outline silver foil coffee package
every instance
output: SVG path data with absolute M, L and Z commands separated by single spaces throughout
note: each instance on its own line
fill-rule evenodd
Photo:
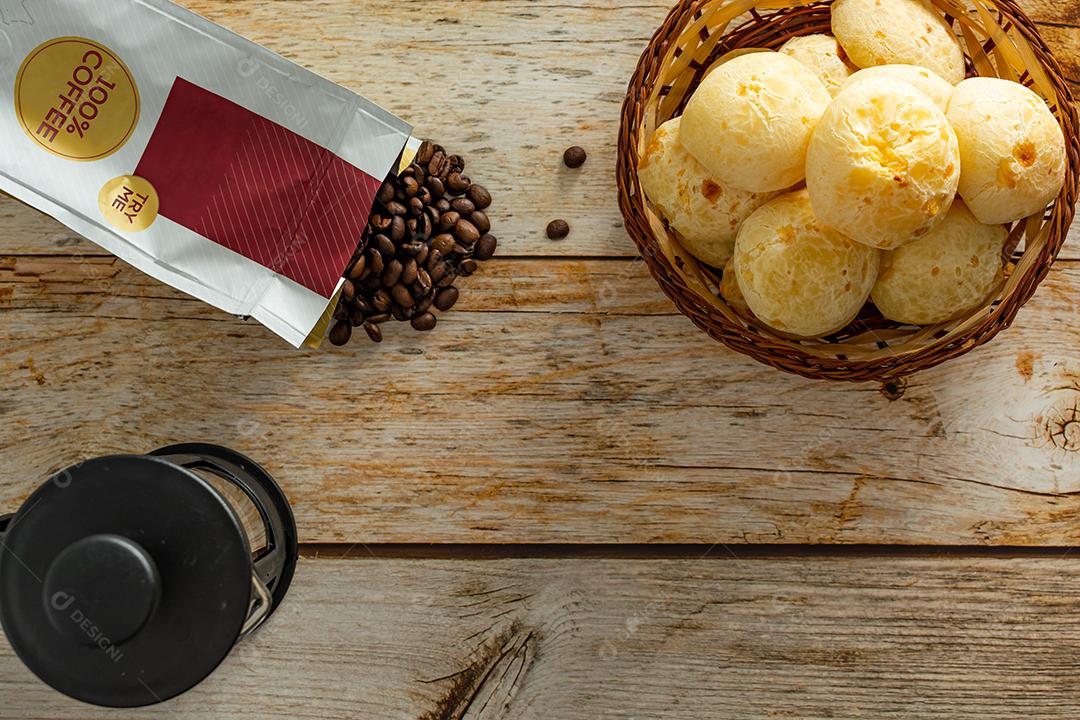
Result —
M 0 0 L 0 190 L 45 212 L 142 271 L 227 312 L 256 319 L 296 347 L 319 343 L 345 270 L 359 242 L 382 181 L 410 150 L 410 126 L 373 103 L 166 0 L 115 0 L 106 4 L 74 0 Z

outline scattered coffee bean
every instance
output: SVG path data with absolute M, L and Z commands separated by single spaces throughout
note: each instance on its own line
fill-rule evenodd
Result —
M 369 338 L 376 343 L 381 343 L 383 339 L 382 332 L 378 325 L 369 322 L 364 324 L 364 328 Z
M 466 195 L 474 204 L 478 210 L 485 210 L 491 205 L 492 201 L 490 193 L 482 186 L 473 184 L 469 188 Z
M 481 234 L 485 234 L 489 232 L 491 228 L 491 224 L 487 214 L 480 210 L 477 210 L 469 217 L 470 221 L 477 229 Z
M 581 146 L 573 146 L 564 151 L 564 162 L 567 167 L 573 169 L 577 169 L 584 165 L 587 159 L 587 153 Z
M 566 220 L 558 219 L 549 223 L 547 227 L 547 237 L 552 240 L 560 240 L 565 238 L 569 235 L 570 227 Z

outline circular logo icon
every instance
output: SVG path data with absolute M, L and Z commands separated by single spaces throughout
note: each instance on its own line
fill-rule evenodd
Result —
M 153 185 L 147 180 L 141 177 L 128 175 L 115 178 L 104 185 L 99 194 L 99 208 L 103 216 L 110 225 L 121 232 L 134 233 L 144 231 L 153 224 L 159 214 L 159 197 Z
M 140 101 L 137 86 L 129 69 L 115 54 L 99 43 L 80 37 L 64 37 L 48 41 L 39 46 L 23 61 L 17 76 L 15 88 L 15 109 L 21 125 L 31 139 L 50 153 L 75 161 L 93 161 L 107 157 L 121 148 L 134 132 L 140 114 Z

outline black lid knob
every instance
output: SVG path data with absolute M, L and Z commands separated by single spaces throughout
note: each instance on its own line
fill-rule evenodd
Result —
M 136 635 L 153 613 L 160 598 L 160 577 L 153 559 L 139 544 L 123 536 L 111 534 L 100 534 L 86 537 L 68 546 L 53 560 L 44 579 L 43 594 L 47 615 L 54 628 L 72 641 L 88 646 L 119 645 Z

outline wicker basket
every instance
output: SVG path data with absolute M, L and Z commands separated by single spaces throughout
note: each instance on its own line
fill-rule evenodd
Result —
M 720 272 L 696 261 L 667 229 L 663 218 L 645 201 L 637 177 L 637 163 L 655 127 L 680 113 L 705 71 L 718 57 L 736 48 L 766 47 L 775 49 L 794 36 L 830 32 L 830 3 L 792 0 L 681 0 L 652 38 L 629 85 L 619 138 L 617 179 L 621 206 L 627 229 L 662 289 L 697 326 L 729 347 L 779 369 L 811 378 L 857 381 L 896 379 L 937 365 L 985 343 L 1010 324 L 1048 272 L 1065 239 L 1076 206 L 1080 150 L 1076 109 L 1061 69 L 1029 18 L 1010 0 L 931 0 L 959 33 L 967 54 L 969 75 L 997 76 L 1022 82 L 1044 97 L 1065 131 L 1068 156 L 1066 182 L 1061 194 L 1045 214 L 1013 224 L 1006 247 L 1005 279 L 995 296 L 982 309 L 947 323 L 925 327 L 905 326 L 886 320 L 870 306 L 847 329 L 825 339 L 797 340 L 783 337 L 750 318 L 742 317 L 718 296 Z

